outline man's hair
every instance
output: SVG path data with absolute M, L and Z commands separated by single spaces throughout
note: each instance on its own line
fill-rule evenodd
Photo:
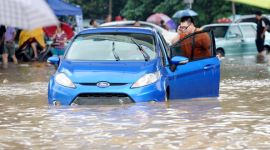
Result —
M 255 15 L 261 16 L 262 15 L 261 11 L 257 11 L 256 10 Z
M 187 22 L 188 24 L 193 23 L 194 25 L 194 21 L 192 17 L 190 16 L 184 16 L 180 19 L 180 23 L 183 22 Z
M 162 26 L 164 24 L 164 20 L 161 20 L 160 24 L 161 22 Z
M 89 23 L 91 25 L 94 23 L 95 19 L 91 19 Z
M 125 16 L 121 16 L 122 19 L 127 18 Z

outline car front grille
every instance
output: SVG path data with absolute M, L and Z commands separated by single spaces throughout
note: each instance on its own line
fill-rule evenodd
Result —
M 86 93 L 78 95 L 75 99 L 71 104 L 72 105 L 120 105 L 134 103 L 134 102 L 127 94 L 117 93 Z
M 93 86 L 97 86 L 97 83 L 79 83 L 80 85 Z M 128 83 L 110 83 L 110 86 L 120 86 L 125 85 Z

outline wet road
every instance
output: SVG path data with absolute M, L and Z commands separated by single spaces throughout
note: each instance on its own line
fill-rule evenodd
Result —
M 56 107 L 47 105 L 47 85 L 50 77 L 54 72 L 54 66 L 49 66 L 45 63 L 25 63 L 17 65 L 9 64 L 9 68 L 0 68 L 0 98 L 0 149 L 110 149 L 114 150 L 129 149 L 209 149 L 270 149 L 270 69 L 265 63 L 257 62 L 255 56 L 239 56 L 237 57 L 229 57 L 221 60 L 221 71 L 220 94 L 220 98 L 204 99 L 178 100 L 171 100 L 167 103 L 142 103 L 120 106 L 64 106 Z M 3 83 L 4 79 L 8 79 L 9 83 Z

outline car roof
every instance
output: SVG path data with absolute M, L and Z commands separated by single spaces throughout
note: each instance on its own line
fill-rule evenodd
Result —
M 257 16 L 255 14 L 251 14 L 249 15 L 243 15 L 235 19 L 234 22 L 244 19 L 250 18 L 254 18 Z M 265 17 L 269 19 L 268 17 L 270 16 L 266 14 L 262 14 L 262 17 Z
M 105 27 L 91 28 L 85 29 L 78 34 L 98 33 L 136 33 L 149 34 L 153 34 L 155 30 L 150 28 L 143 27 L 127 26 L 107 26 L 109 27 Z
M 225 26 L 236 25 L 240 24 L 241 25 L 256 25 L 256 23 L 248 22 L 240 22 L 238 23 L 217 23 L 209 24 L 202 26 L 202 28 L 208 26 Z
M 114 21 L 101 24 L 100 26 L 111 26 L 119 24 L 120 25 L 129 24 L 133 24 L 137 21 L 134 20 L 128 20 L 126 21 Z M 138 22 L 142 24 L 146 24 L 154 27 L 160 29 L 158 30 L 166 31 L 166 30 L 159 26 L 155 24 L 148 22 L 142 21 L 138 21 Z

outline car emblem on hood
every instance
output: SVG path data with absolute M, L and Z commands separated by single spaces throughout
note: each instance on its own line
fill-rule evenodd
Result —
M 98 81 L 97 86 L 103 88 L 110 86 L 110 83 L 106 82 L 99 82 Z

